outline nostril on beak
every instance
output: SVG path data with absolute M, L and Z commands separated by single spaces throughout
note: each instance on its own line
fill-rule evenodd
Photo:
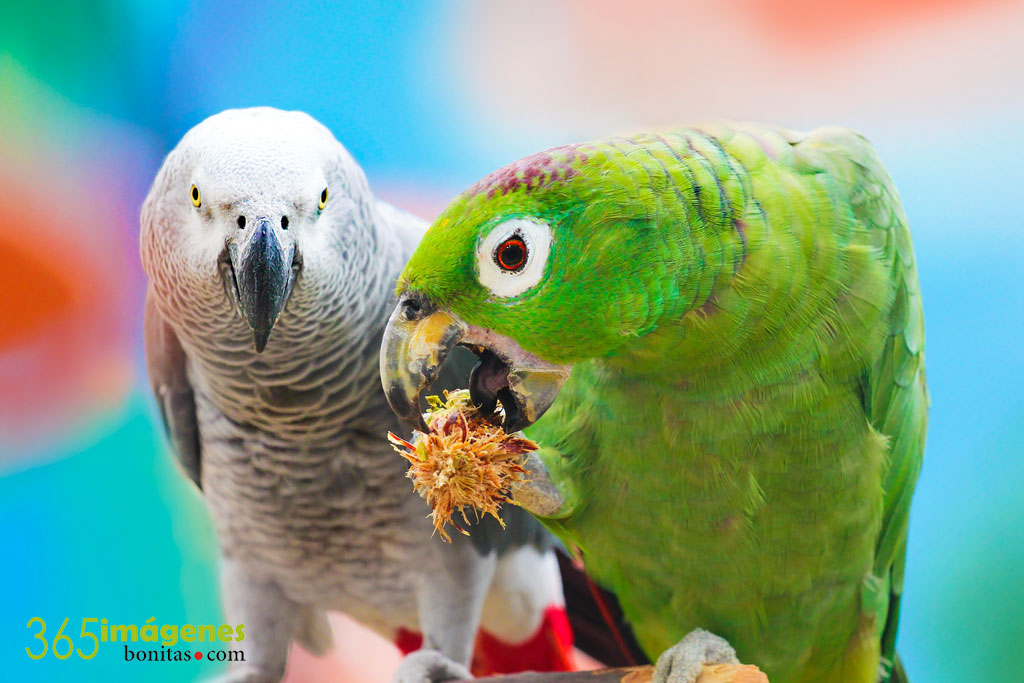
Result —
M 244 229 L 246 224 L 246 219 L 244 215 L 239 215 L 237 219 L 238 228 L 240 229 Z
M 405 320 L 410 321 L 418 320 L 422 311 L 422 308 L 419 302 L 413 298 L 407 298 L 402 301 L 402 316 Z
M 287 230 L 289 225 L 289 220 L 287 216 L 282 216 L 281 221 L 281 226 L 283 230 Z

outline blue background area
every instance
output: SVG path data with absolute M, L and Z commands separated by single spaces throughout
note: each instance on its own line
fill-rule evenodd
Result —
M 477 177 L 517 156 L 563 141 L 560 131 L 539 129 L 513 134 L 474 118 L 465 93 L 473 88 L 444 69 L 444 30 L 465 6 L 457 3 L 266 3 L 98 3 L 87 11 L 70 2 L 44 14 L 20 0 L 0 9 L 0 52 L 54 92 L 65 115 L 84 122 L 74 141 L 89 150 L 89 126 L 102 127 L 125 160 L 113 181 L 127 216 L 133 217 L 163 156 L 190 126 L 225 107 L 264 105 L 305 110 L 326 123 L 366 168 L 372 184 L 419 187 L 442 202 Z M 926 317 L 928 378 L 933 402 L 926 460 L 914 503 L 899 650 L 914 681 L 957 682 L 1019 678 L 1018 648 L 1024 641 L 1024 391 L 1023 318 L 1020 259 L 1024 249 L 1019 182 L 1024 139 L 1021 117 L 978 113 L 976 125 L 877 125 L 869 131 L 901 190 L 914 233 Z M 105 617 L 112 623 L 220 623 L 212 530 L 198 497 L 176 472 L 152 414 L 137 339 L 128 347 L 135 373 L 133 387 L 116 408 L 87 412 L 87 419 L 55 427 L 0 471 L 0 648 L 5 680 L 65 681 L 179 681 L 213 672 L 216 664 L 126 665 L 119 645 L 103 645 L 96 659 L 31 662 L 23 649 L 36 646 L 25 626 L 31 616 L 45 617 L 51 635 L 66 615 L 73 637 L 83 616 Z M 131 263 L 132 311 L 137 317 L 143 283 Z M 118 228 L 131 253 L 138 227 L 130 221 Z M 44 136 L 29 126 L 21 134 Z

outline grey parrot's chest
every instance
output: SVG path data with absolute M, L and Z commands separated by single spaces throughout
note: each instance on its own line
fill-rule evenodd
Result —
M 385 432 L 398 429 L 380 392 L 375 363 L 356 363 L 370 370 L 347 375 L 337 370 L 342 364 L 323 367 L 311 362 L 304 368 L 287 368 L 262 360 L 233 367 L 193 367 L 197 414 L 203 449 L 202 488 L 214 521 L 224 555 L 277 582 L 293 601 L 341 610 L 383 630 L 416 623 L 413 589 L 415 575 L 430 558 L 423 550 L 430 541 L 430 528 L 422 501 L 412 493 L 403 461 L 391 451 Z M 371 342 L 355 353 L 370 353 Z

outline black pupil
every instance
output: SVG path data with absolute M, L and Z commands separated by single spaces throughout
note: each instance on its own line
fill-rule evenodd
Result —
M 192 195 L 193 199 L 198 199 L 198 192 L 197 188 L 193 187 L 192 190 Z
M 321 197 L 321 203 L 326 203 L 327 199 L 327 193 L 326 189 L 322 192 Z
M 505 269 L 512 270 L 517 268 L 523 263 L 525 256 L 525 251 L 523 243 L 517 239 L 506 243 L 502 246 L 499 255 L 500 266 Z

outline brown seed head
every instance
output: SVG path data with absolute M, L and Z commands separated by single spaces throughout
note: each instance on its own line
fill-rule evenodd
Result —
M 478 516 L 490 514 L 504 526 L 498 512 L 502 504 L 510 501 L 508 494 L 512 484 L 524 479 L 527 472 L 521 464 L 524 454 L 537 449 L 537 444 L 519 435 L 505 433 L 500 425 L 500 416 L 490 419 L 482 415 L 471 402 L 468 391 L 445 392 L 444 399 L 434 396 L 428 397 L 427 434 L 417 433 L 412 444 L 389 432 L 388 438 L 395 450 L 411 464 L 406 475 L 413 481 L 414 490 L 430 504 L 435 529 L 447 542 L 451 540 L 444 526 L 449 523 L 465 535 L 469 534 L 451 519 L 457 510 L 469 525 L 466 508 L 477 511 Z

